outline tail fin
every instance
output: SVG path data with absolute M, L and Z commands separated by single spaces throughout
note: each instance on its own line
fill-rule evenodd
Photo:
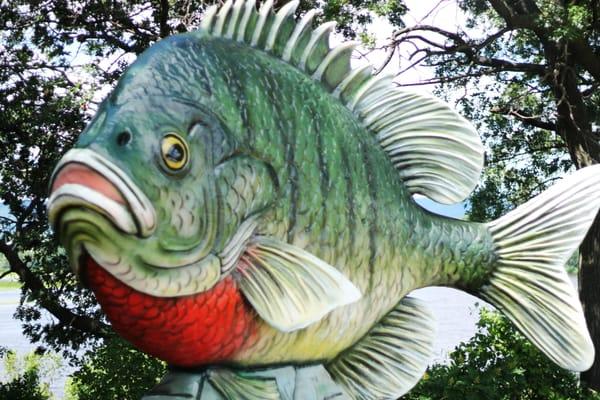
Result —
M 593 221 L 600 205 L 600 165 L 582 169 L 535 198 L 488 225 L 494 241 L 499 259 L 487 285 L 480 289 L 480 295 L 507 315 L 512 322 L 544 353 L 561 367 L 576 371 L 584 371 L 590 367 L 594 359 L 594 349 L 578 297 L 564 268 L 567 261 L 580 244 Z

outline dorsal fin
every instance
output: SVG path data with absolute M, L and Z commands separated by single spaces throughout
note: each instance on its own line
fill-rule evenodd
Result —
M 215 6 L 207 9 L 200 28 L 214 37 L 223 37 L 238 41 L 266 52 L 294 66 L 315 80 L 353 112 L 367 129 L 374 134 L 398 170 L 400 175 L 411 193 L 424 195 L 440 203 L 455 203 L 464 200 L 471 192 L 477 183 L 483 164 L 483 147 L 479 137 L 471 124 L 444 103 L 431 97 L 405 92 L 393 86 L 392 77 L 372 77 L 370 67 L 352 69 L 350 59 L 357 42 L 349 42 L 330 49 L 329 36 L 335 25 L 332 21 L 315 28 L 311 27 L 316 11 L 308 11 L 297 23 L 293 17 L 299 1 L 295 0 L 285 4 L 276 14 L 273 9 L 273 0 L 266 0 L 257 12 L 254 0 L 228 0 L 219 8 Z
M 375 133 L 380 144 L 387 153 L 411 192 L 422 194 L 438 202 L 448 204 L 459 202 L 468 196 L 476 185 L 483 166 L 483 148 L 480 139 L 472 125 L 444 103 L 437 99 L 419 94 L 405 92 L 397 89 L 385 90 L 378 88 L 378 93 L 374 93 L 360 105 L 356 109 L 366 127 Z

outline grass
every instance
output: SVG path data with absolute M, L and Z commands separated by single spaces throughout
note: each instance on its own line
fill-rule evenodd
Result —
M 2 279 L 0 279 L 0 291 L 5 290 L 11 290 L 18 289 L 21 287 L 21 283 L 16 280 L 14 280 L 15 275 L 14 274 L 10 274 Z M 0 267 L 0 276 L 8 270 L 6 269 L 2 269 L 4 268 Z
M 5 290 L 9 290 L 18 289 L 21 287 L 21 283 L 17 281 L 13 281 L 4 279 L 5 280 L 0 280 L 0 291 Z

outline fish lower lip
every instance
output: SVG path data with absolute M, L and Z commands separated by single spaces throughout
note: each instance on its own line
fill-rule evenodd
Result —
M 128 234 L 138 234 L 139 230 L 130 210 L 127 206 L 113 200 L 83 184 L 65 184 L 53 192 L 49 200 L 48 215 L 51 224 L 56 227 L 62 213 L 73 208 L 86 208 L 102 215 L 108 219 L 120 230 Z
M 137 234 L 139 230 L 131 212 L 130 206 L 125 198 L 115 185 L 102 175 L 93 169 L 83 164 L 76 162 L 71 162 L 64 165 L 54 177 L 49 204 L 49 216 L 53 225 L 55 221 L 60 219 L 59 214 L 72 207 L 83 207 L 99 213 L 105 216 L 118 228 L 127 234 Z
M 51 182 L 51 195 L 48 202 L 48 214 L 51 225 L 56 226 L 62 212 L 71 207 L 82 207 L 89 208 L 103 215 L 113 222 L 116 227 L 127 233 L 147 237 L 155 230 L 156 218 L 154 209 L 150 202 L 144 194 L 121 169 L 94 151 L 87 149 L 73 149 L 66 154 L 55 169 Z

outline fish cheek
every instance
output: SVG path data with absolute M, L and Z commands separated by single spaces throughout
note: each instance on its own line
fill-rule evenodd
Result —
M 170 190 L 161 189 L 160 194 L 161 221 L 166 225 L 163 229 L 160 241 L 162 247 L 169 250 L 176 251 L 192 250 L 200 258 L 207 255 L 213 248 L 218 231 L 218 211 L 214 185 L 214 177 L 205 177 L 200 182 L 191 180 L 171 188 Z
M 164 194 L 164 200 L 165 208 L 171 212 L 168 218 L 168 223 L 178 237 L 185 241 L 197 237 L 201 229 L 201 221 L 197 215 L 198 201 L 195 193 L 187 188 L 183 188 L 179 191 L 169 191 Z

